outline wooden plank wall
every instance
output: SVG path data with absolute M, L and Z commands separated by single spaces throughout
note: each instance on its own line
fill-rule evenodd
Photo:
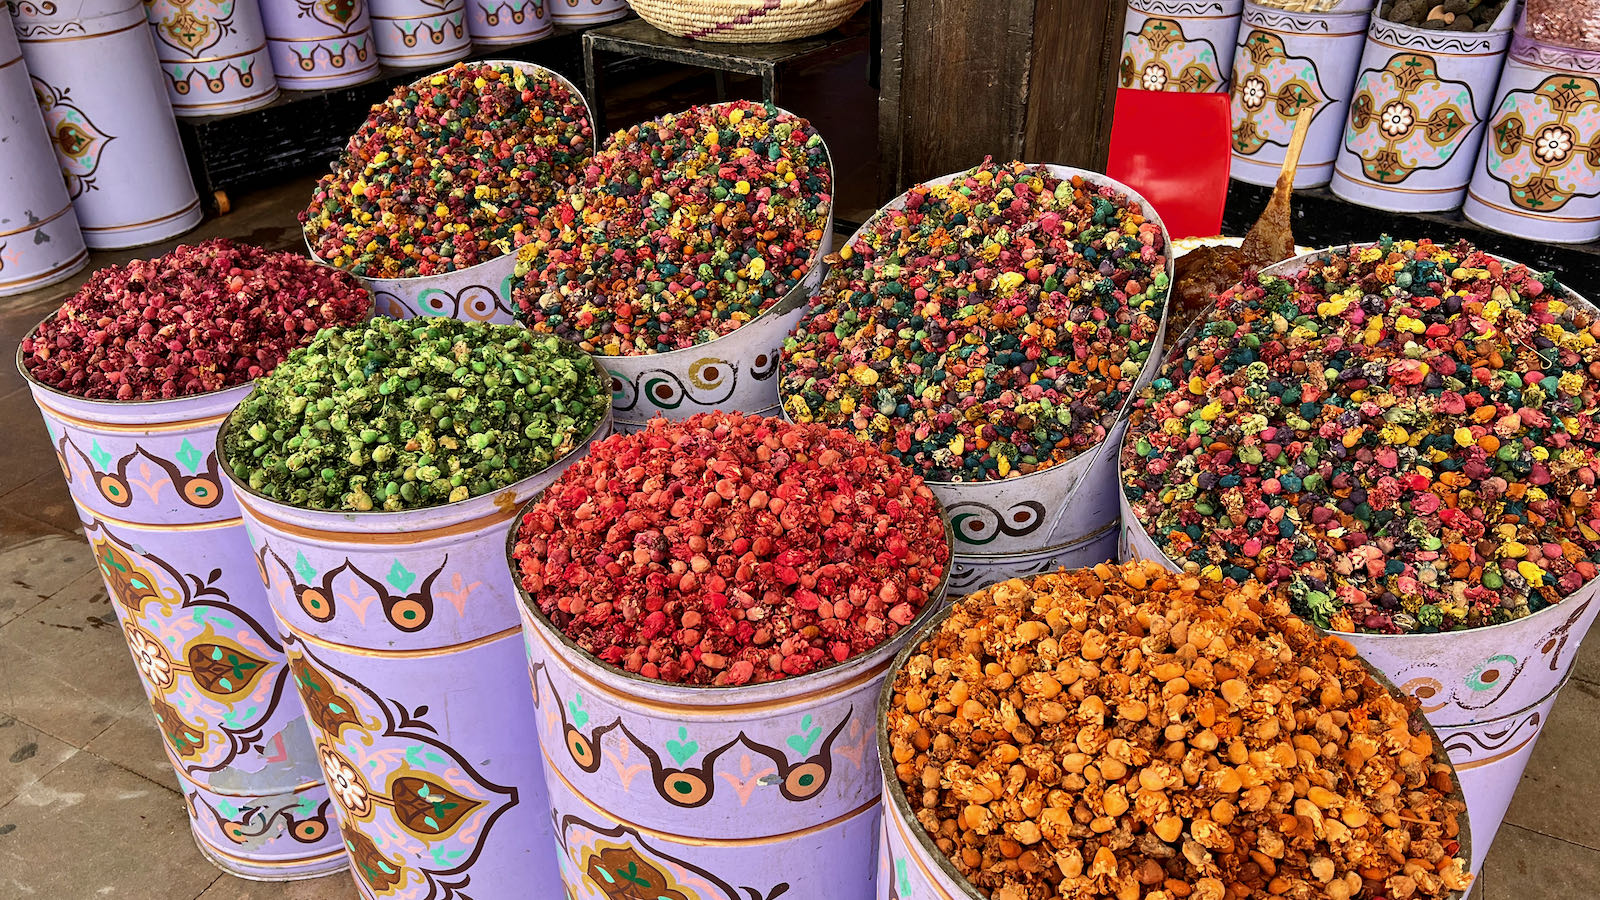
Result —
M 879 125 L 881 154 L 880 199 L 887 200 L 916 182 L 976 165 L 985 156 L 1072 165 L 1103 171 L 1108 146 L 1124 0 L 884 0 Z

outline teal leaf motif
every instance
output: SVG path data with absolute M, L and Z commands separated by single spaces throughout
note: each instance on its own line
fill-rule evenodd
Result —
M 303 581 L 308 583 L 317 576 L 317 571 L 309 562 L 304 555 L 302 551 L 297 551 L 295 566 L 296 573 L 300 575 Z
M 805 715 L 802 720 L 799 733 L 788 737 L 785 742 L 802 757 L 809 756 L 811 748 L 822 733 L 821 727 L 812 727 L 813 718 L 809 715 Z
M 567 702 L 568 710 L 574 727 L 581 729 L 590 721 L 590 716 L 582 707 L 584 702 L 581 694 L 575 693 L 573 700 Z
M 185 470 L 192 474 L 198 471 L 199 464 L 203 461 L 203 456 L 198 449 L 193 446 L 188 439 L 184 439 L 175 457 L 178 462 L 184 466 Z
M 678 730 L 678 739 L 666 741 L 666 748 L 678 766 L 682 766 L 698 752 L 698 742 L 688 740 L 687 729 L 681 726 Z
M 98 441 L 93 441 L 92 443 L 90 456 L 101 470 L 107 469 L 111 461 L 111 456 L 98 443 Z
M 386 580 L 399 591 L 406 592 L 415 581 L 417 576 L 406 568 L 399 560 L 395 559 Z

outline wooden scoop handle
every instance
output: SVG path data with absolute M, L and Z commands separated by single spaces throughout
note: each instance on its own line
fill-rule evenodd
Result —
M 1298 113 L 1291 139 L 1286 152 L 1275 187 L 1275 191 L 1291 191 L 1305 141 L 1315 112 L 1313 106 L 1302 107 Z

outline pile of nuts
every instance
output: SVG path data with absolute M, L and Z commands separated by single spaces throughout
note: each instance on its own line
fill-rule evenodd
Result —
M 1467 887 L 1456 820 L 1465 808 L 1432 737 L 1394 693 L 1376 682 L 1347 642 L 1320 636 L 1254 582 L 1232 590 L 1138 562 L 1007 581 L 965 598 L 897 674 L 887 720 L 892 763 L 916 818 L 963 875 L 994 900 L 1239 900 L 1243 898 L 1437 898 Z
M 1380 11 L 1380 18 L 1401 24 L 1426 29 L 1465 32 L 1484 32 L 1489 30 L 1504 8 L 1507 0 L 1407 0 L 1385 0 Z

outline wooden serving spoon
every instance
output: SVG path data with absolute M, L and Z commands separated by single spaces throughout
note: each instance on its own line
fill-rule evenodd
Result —
M 1262 266 L 1290 258 L 1295 254 L 1290 211 L 1290 202 L 1298 164 L 1315 110 L 1308 105 L 1299 111 L 1283 163 L 1268 205 L 1243 240 L 1241 249 L 1246 259 L 1253 265 Z

